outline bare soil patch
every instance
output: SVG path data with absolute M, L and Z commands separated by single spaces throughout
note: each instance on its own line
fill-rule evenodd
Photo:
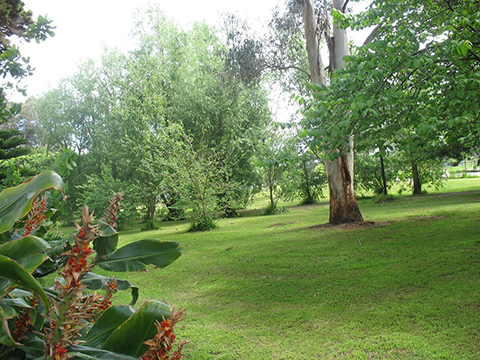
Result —
M 435 220 L 439 219 L 440 220 L 444 219 L 448 219 L 448 216 L 444 215 L 422 215 L 418 216 L 409 216 L 410 219 L 414 219 L 431 220 Z
M 269 228 L 281 226 L 285 226 L 290 224 L 294 224 L 296 222 L 294 221 L 290 221 L 292 222 L 279 223 L 270 225 L 266 228 Z
M 369 228 L 373 228 L 386 226 L 392 223 L 390 222 L 382 222 L 362 221 L 364 222 L 350 223 L 334 225 L 328 223 L 324 224 L 315 225 L 307 228 L 310 229 L 319 229 L 323 228 L 328 229 L 355 230 Z

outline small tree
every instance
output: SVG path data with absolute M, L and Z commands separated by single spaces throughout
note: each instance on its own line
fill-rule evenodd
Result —
M 195 149 L 192 140 L 179 125 L 171 125 L 155 142 L 158 146 L 148 150 L 152 159 L 148 160 L 172 171 L 163 171 L 164 182 L 169 184 L 177 194 L 181 194 L 181 198 L 185 205 L 193 209 L 193 220 L 190 231 L 203 231 L 212 229 L 216 227 L 214 221 L 215 213 L 218 209 L 218 194 L 223 194 L 227 192 L 228 186 L 224 181 L 223 175 L 226 171 L 214 152 L 204 147 Z
M 16 158 L 25 155 L 29 153 L 29 149 L 28 149 L 23 146 L 27 143 L 27 140 L 21 136 L 21 132 L 17 130 L 0 130 L 0 180 L 4 186 L 18 185 L 15 182 L 8 184 L 5 183 L 5 179 L 7 178 L 8 174 L 12 172 L 12 170 L 20 175 L 20 169 L 11 169 L 10 165 L 3 160 Z
M 288 197 L 295 185 L 288 180 L 287 175 L 290 171 L 298 155 L 295 148 L 290 141 L 286 141 L 289 136 L 274 128 L 270 128 L 267 137 L 263 142 L 256 156 L 263 180 L 263 184 L 268 189 L 269 204 L 265 210 L 265 214 L 272 214 L 276 212 L 277 208 L 277 203 L 280 198 Z
M 29 59 L 22 57 L 17 46 L 11 43 L 11 39 L 18 38 L 28 42 L 34 39 L 39 42 L 54 34 L 51 26 L 51 22 L 40 15 L 36 21 L 32 20 L 32 11 L 25 10 L 23 2 L 18 0 L 5 0 L 0 3 L 0 77 L 8 82 L 0 84 L 0 122 L 5 122 L 14 115 L 19 113 L 22 107 L 17 104 L 8 105 L 5 91 L 14 90 L 25 94 L 25 89 L 20 88 L 18 84 L 22 78 L 31 75 L 33 70 L 29 63 Z
M 287 190 L 286 198 L 290 198 L 294 197 L 300 200 L 301 204 L 315 204 L 323 194 L 323 188 L 327 183 L 327 179 L 325 169 L 323 162 L 319 160 L 317 156 L 308 149 L 307 149 L 296 158 L 286 175 L 287 180 L 286 183 L 292 184 L 291 189 Z

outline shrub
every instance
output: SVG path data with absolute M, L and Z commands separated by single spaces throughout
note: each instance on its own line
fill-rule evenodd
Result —
M 206 217 L 199 217 L 194 219 L 188 230 L 190 232 L 209 231 L 214 229 L 218 227 L 213 218 L 214 217 L 208 216 L 204 216 Z
M 263 215 L 275 215 L 279 214 L 286 213 L 290 210 L 289 209 L 285 207 L 276 207 L 278 206 L 274 203 L 273 205 L 271 204 L 266 207 L 263 213 Z
M 264 210 L 263 215 L 272 215 L 276 213 L 278 209 L 276 203 L 272 203 L 274 204 L 269 204 Z

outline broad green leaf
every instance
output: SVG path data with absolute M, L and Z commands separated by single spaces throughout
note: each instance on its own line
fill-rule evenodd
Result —
M 6 299 L 2 299 L 2 304 L 23 308 L 31 308 L 32 306 L 27 303 L 24 299 L 20 298 L 4 298 Z
M 85 346 L 96 348 L 101 348 L 106 339 L 135 312 L 135 308 L 128 306 L 112 306 L 102 313 L 93 326 L 81 340 L 86 341 Z
M 4 244 L 0 245 L 0 254 L 8 257 L 14 260 L 19 261 L 28 257 L 32 255 L 37 254 L 45 250 L 50 248 L 49 244 L 42 239 L 38 237 L 34 236 L 25 237 L 10 241 Z
M 167 304 L 157 301 L 146 301 L 142 307 L 137 310 L 134 314 L 110 335 L 103 345 L 101 349 L 112 351 L 123 354 L 138 357 L 142 355 L 149 347 L 143 344 L 145 341 L 153 339 L 157 332 L 155 325 L 156 320 L 160 322 L 165 318 L 170 317 L 171 309 Z
M 17 345 L 11 335 L 5 315 L 2 307 L 0 307 L 0 324 L 1 322 L 0 331 L 0 344 L 10 347 Z
M 94 290 L 105 290 L 109 281 L 111 280 L 111 277 L 107 277 L 103 276 L 93 273 L 87 273 L 82 279 L 82 284 L 86 285 L 89 289 Z M 127 290 L 131 290 L 132 300 L 130 306 L 134 306 L 138 298 L 138 288 L 129 281 L 120 279 L 116 279 L 117 289 L 123 291 Z
M 36 277 L 43 277 L 47 275 L 52 273 L 57 270 L 59 264 L 61 264 L 64 259 L 64 257 L 60 255 L 71 248 L 71 247 L 68 241 L 71 237 L 73 243 L 73 238 L 71 234 L 67 237 L 62 239 L 52 240 L 47 243 L 52 247 L 45 252 L 51 257 L 47 259 L 37 268 L 36 268 L 33 274 Z
M 19 289 L 13 289 L 9 294 L 14 297 L 19 298 L 19 297 L 24 298 L 29 297 L 33 295 L 31 292 Z
M 0 299 L 0 306 L 3 310 L 5 319 L 10 319 L 14 317 L 19 315 L 21 313 L 17 310 L 18 309 L 14 307 L 4 303 L 4 300 L 6 299 L 2 299 L 1 301 Z
M 3 309 L 4 310 L 5 318 L 9 319 L 19 314 L 19 312 L 16 308 L 24 308 L 22 309 L 28 308 L 32 308 L 24 299 L 20 298 L 5 298 L 0 300 L 0 305 Z
M 8 257 L 18 262 L 27 272 L 31 273 L 47 259 L 46 254 L 36 254 L 49 248 L 49 245 L 43 239 L 33 236 L 26 236 L 28 237 L 21 238 L 7 242 L 7 243 L 0 245 L 0 254 Z M 10 285 L 10 281 L 4 279 L 0 279 L 0 292 L 3 293 Z
M 59 175 L 51 171 L 47 171 L 15 187 L 5 189 L 5 190 L 0 193 L 0 233 L 7 231 L 15 222 L 26 215 L 31 209 L 34 198 L 44 191 L 48 190 L 53 188 L 62 191 L 64 190 L 64 184 Z
M 50 302 L 45 292 L 35 278 L 18 263 L 15 261 L 5 256 L 0 255 L 0 277 L 5 278 L 36 293 L 37 293 L 42 301 L 48 309 L 50 306 Z
M 181 255 L 182 248 L 178 242 L 169 242 L 150 239 L 146 239 L 129 244 L 97 261 L 98 266 L 106 270 L 118 272 L 123 271 L 141 271 L 146 269 L 147 265 L 152 265 L 161 268 L 168 266 Z
M 22 350 L 23 350 L 28 354 L 27 358 L 30 359 L 44 359 L 43 352 L 44 354 L 45 347 L 43 341 L 42 342 L 39 338 L 35 338 L 22 345 Z
M 94 249 L 99 257 L 104 256 L 109 254 L 115 251 L 118 244 L 118 233 L 111 226 L 104 222 L 100 221 L 100 229 L 101 235 L 93 241 L 93 245 Z
M 138 358 L 126 355 L 116 353 L 109 351 L 98 349 L 93 348 L 86 346 L 78 345 L 74 345 L 69 348 L 69 355 L 73 357 L 72 359 L 75 360 L 81 359 L 94 360 L 138 360 Z
M 32 274 L 40 265 L 44 263 L 44 261 L 48 259 L 48 256 L 45 254 L 37 254 L 21 260 L 17 262 L 27 271 Z

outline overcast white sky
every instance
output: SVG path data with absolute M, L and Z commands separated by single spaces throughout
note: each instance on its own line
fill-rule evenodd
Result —
M 81 1 L 65 0 L 24 0 L 25 8 L 32 11 L 35 19 L 39 15 L 46 16 L 54 22 L 56 36 L 38 44 L 32 43 L 20 44 L 20 50 L 23 56 L 30 56 L 31 64 L 35 69 L 33 76 L 22 81 L 21 85 L 27 85 L 27 96 L 37 96 L 51 88 L 55 87 L 59 80 L 75 73 L 78 63 L 87 58 L 99 59 L 105 46 L 112 48 L 117 47 L 121 49 L 128 47 L 129 35 L 133 27 L 134 15 L 138 8 L 145 8 L 158 3 L 167 15 L 183 26 L 187 26 L 193 22 L 205 20 L 210 24 L 216 24 L 222 13 L 231 12 L 236 12 L 243 16 L 248 16 L 259 21 L 268 20 L 272 9 L 278 4 L 283 4 L 283 0 L 170 0 L 85 0 Z M 12 99 L 19 102 L 26 99 L 21 96 L 16 96 Z

